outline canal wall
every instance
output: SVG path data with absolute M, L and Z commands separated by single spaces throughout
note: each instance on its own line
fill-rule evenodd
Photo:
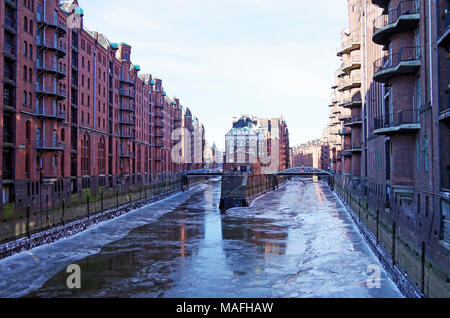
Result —
M 256 198 L 268 192 L 276 189 L 287 180 L 285 177 L 277 177 L 273 175 L 223 175 L 222 181 L 220 205 L 219 207 L 222 212 L 234 207 L 247 207 Z
M 392 279 L 406 297 L 450 297 L 449 270 L 448 264 L 436 260 L 427 253 L 425 243 L 418 247 L 412 238 L 411 232 L 406 228 L 398 225 L 394 217 L 386 212 L 382 213 L 369 203 L 368 196 L 361 195 L 358 191 L 348 189 L 339 182 L 335 182 L 335 193 L 341 199 L 358 227 Z
M 117 217 L 144 206 L 175 194 L 205 181 L 207 178 L 199 176 L 191 177 L 184 179 L 180 176 L 175 179 L 154 183 L 143 186 L 131 186 L 123 190 L 101 189 L 101 192 L 92 196 L 89 191 L 84 191 L 82 196 L 75 198 L 69 202 L 62 202 L 53 208 L 40 211 L 29 211 L 24 215 L 19 211 L 13 211 L 10 216 L 2 215 L 0 226 L 0 259 L 10 256 L 14 254 L 56 241 L 62 238 L 69 237 L 85 230 L 94 225 Z

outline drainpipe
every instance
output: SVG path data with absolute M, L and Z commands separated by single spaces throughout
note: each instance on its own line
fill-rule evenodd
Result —
M 93 55 L 94 59 L 93 64 L 94 69 L 93 86 L 93 128 L 95 131 L 96 127 L 96 91 L 97 65 L 97 48 L 98 34 L 96 34 L 96 41 L 94 45 L 94 50 Z M 91 138 L 91 147 L 93 159 L 94 164 L 92 165 L 94 169 L 94 173 L 95 175 L 96 163 L 96 157 L 95 144 L 93 138 Z

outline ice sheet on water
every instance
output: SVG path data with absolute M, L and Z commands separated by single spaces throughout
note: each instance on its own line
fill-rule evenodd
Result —
M 194 187 L 188 192 L 180 193 L 165 199 L 148 205 L 114 219 L 96 225 L 72 237 L 63 239 L 54 243 L 38 247 L 34 249 L 17 254 L 0 261 L 0 297 L 20 297 L 37 289 L 51 277 L 54 273 L 58 273 L 70 264 L 93 254 L 98 253 L 103 246 L 111 242 L 119 240 L 127 235 L 132 229 L 155 221 L 165 214 L 171 211 L 188 200 L 195 193 L 202 191 L 207 185 L 201 184 Z

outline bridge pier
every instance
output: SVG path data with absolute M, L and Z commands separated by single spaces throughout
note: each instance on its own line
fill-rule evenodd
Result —
M 224 213 L 229 209 L 235 207 L 248 207 L 253 200 L 263 194 L 278 189 L 280 183 L 284 183 L 286 180 L 285 176 L 278 177 L 274 175 L 224 175 L 222 178 L 221 198 L 219 207 L 222 213 Z

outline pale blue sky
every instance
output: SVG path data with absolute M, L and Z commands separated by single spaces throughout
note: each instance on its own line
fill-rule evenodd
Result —
M 232 117 L 247 114 L 262 117 L 278 117 L 283 114 L 290 130 L 291 146 L 319 137 L 328 120 L 331 81 L 333 72 L 340 66 L 335 52 L 340 42 L 340 31 L 346 26 L 347 0 L 127 0 L 78 0 L 85 13 L 84 21 L 85 27 L 105 34 L 111 42 L 126 42 L 132 46 L 132 63 L 141 65 L 142 73 L 150 73 L 162 79 L 168 95 L 178 97 L 184 106 L 189 106 L 205 127 L 209 143 L 215 142 L 223 149 L 225 133 L 230 129 Z

